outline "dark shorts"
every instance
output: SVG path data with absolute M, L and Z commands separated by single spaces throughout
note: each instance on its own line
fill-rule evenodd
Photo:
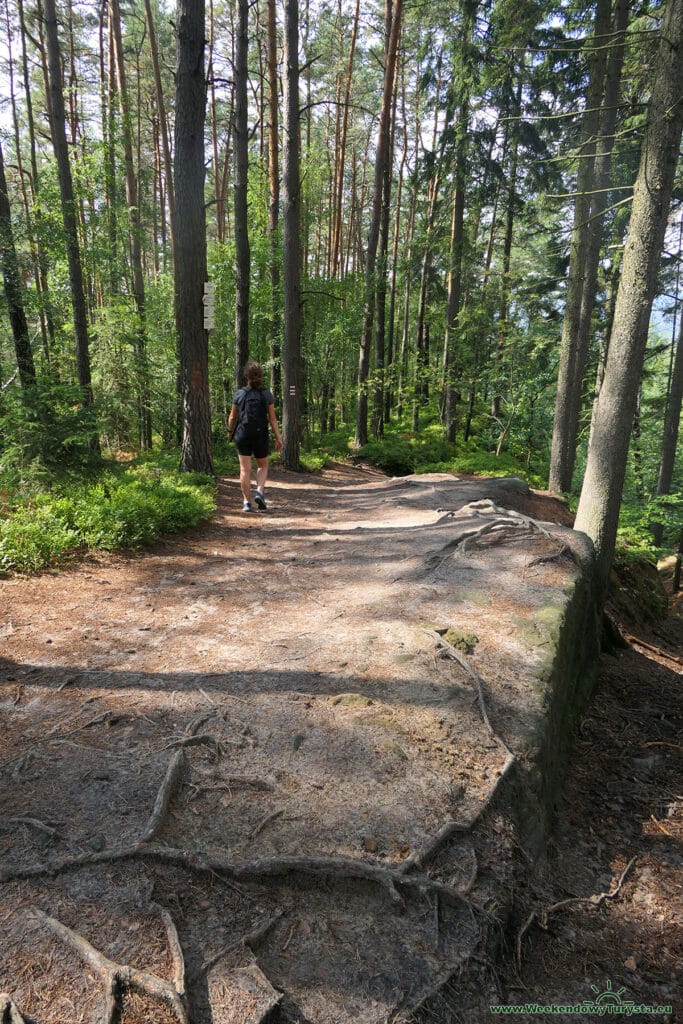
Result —
M 258 459 L 268 458 L 269 453 L 269 439 L 267 434 L 264 436 L 259 435 L 255 437 L 245 437 L 237 433 L 235 437 L 235 441 L 237 450 L 240 455 L 248 456 L 252 456 Z

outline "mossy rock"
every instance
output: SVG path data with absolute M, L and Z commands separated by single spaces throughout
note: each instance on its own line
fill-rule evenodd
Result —
M 381 714 L 369 720 L 369 724 L 385 730 L 399 734 L 407 734 L 407 730 L 404 724 L 399 720 L 389 714 Z
M 449 628 L 446 632 L 444 637 L 451 645 L 465 654 L 471 654 L 479 640 L 477 636 L 470 632 L 453 628 Z
M 373 705 L 374 701 L 365 695 L 360 693 L 342 693 L 331 698 L 331 703 L 336 706 L 339 705 L 349 707 L 367 707 Z
M 396 756 L 403 761 L 408 761 L 408 755 L 399 744 L 392 740 L 385 740 L 380 744 L 380 748 L 384 753 Z

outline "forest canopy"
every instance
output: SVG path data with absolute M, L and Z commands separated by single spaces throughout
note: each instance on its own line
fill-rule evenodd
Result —
M 664 5 L 613 0 L 565 4 L 501 0 L 394 0 L 381 3 L 255 0 L 109 1 L 100 5 L 72 0 L 3 0 L 0 215 L 4 291 L 0 319 L 0 478 L 15 490 L 35 471 L 181 446 L 181 468 L 209 472 L 223 444 L 231 399 L 247 357 L 263 361 L 284 422 L 285 466 L 299 468 L 301 449 L 367 453 L 395 472 L 416 468 L 415 446 L 428 444 L 421 468 L 523 472 L 536 484 L 578 496 L 584 476 L 595 397 L 603 387 L 644 147 L 662 156 L 660 224 L 638 229 L 651 239 L 645 335 L 634 362 L 622 522 L 675 547 L 681 516 L 681 470 L 675 459 L 683 382 L 680 301 L 683 205 L 678 158 L 682 100 L 668 101 L 665 78 L 680 92 L 680 67 L 663 56 L 662 20 L 680 34 L 681 0 Z M 215 321 L 204 319 L 204 280 L 215 287 Z M 655 134 L 661 120 L 671 123 L 666 139 Z

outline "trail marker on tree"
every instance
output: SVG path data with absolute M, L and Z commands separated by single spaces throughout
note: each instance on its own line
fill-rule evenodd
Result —
M 204 310 L 203 326 L 205 330 L 211 330 L 215 328 L 215 284 L 207 280 L 204 284 L 203 300 Z

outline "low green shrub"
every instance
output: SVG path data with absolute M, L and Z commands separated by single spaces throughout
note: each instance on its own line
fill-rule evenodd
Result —
M 0 521 L 0 572 L 32 572 L 55 563 L 75 548 L 110 550 L 150 545 L 158 536 L 194 526 L 210 517 L 215 509 L 215 480 L 200 474 L 184 474 L 155 467 L 148 461 L 139 467 L 111 468 L 92 483 L 80 486 L 71 482 L 52 487 L 52 492 L 32 497 L 9 508 L 4 519 Z
M 80 543 L 78 535 L 61 517 L 58 512 L 48 506 L 38 508 L 26 506 L 18 509 L 8 518 L 0 521 L 0 574 L 6 574 L 10 572 L 33 572 L 56 563 L 66 553 L 77 547 Z

